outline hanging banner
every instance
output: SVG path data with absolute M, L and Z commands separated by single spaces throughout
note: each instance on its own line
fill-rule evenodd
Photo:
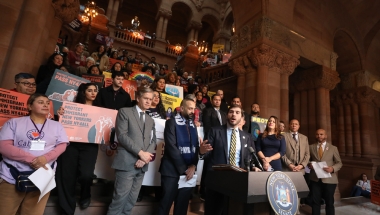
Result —
M 258 138 L 259 134 L 263 133 L 266 127 L 268 119 L 257 117 L 251 117 L 251 131 L 250 131 L 253 137 L 254 142 Z
M 173 96 L 176 97 L 183 99 L 183 87 L 179 86 L 172 85 L 166 84 L 165 88 L 165 92 L 168 94 Z
M 85 74 L 84 74 L 82 74 L 81 77 L 85 79 L 91 81 L 89 82 L 94 83 L 98 86 L 98 90 L 102 88 L 104 85 L 104 76 L 102 75 Z
M 180 107 L 180 104 L 182 100 L 183 99 L 179 98 L 169 95 L 162 93 L 161 96 L 162 103 L 165 109 L 166 113 L 166 117 L 169 118 L 171 117 L 172 113 L 175 109 L 175 108 Z
M 87 80 L 63 71 L 56 69 L 52 77 L 46 93 L 49 99 L 53 101 L 54 109 L 54 113 L 57 113 L 57 110 L 61 107 L 63 102 L 65 101 L 72 102 L 75 100 L 77 94 L 77 90 L 80 84 L 84 83 L 88 83 L 91 82 Z
M 0 88 L 0 129 L 4 124 L 5 122 L 12 118 L 23 117 L 21 116 L 26 116 L 29 114 L 27 106 L 27 100 L 28 100 L 30 96 L 26 94 L 24 94 L 14 91 L 4 89 Z M 54 119 L 54 111 L 53 104 L 54 103 L 50 102 L 50 112 L 47 117 L 49 119 Z
M 63 107 L 65 111 L 63 116 L 58 120 L 63 126 L 68 136 L 69 141 L 72 141 L 86 143 L 109 144 L 110 140 L 111 129 L 115 127 L 115 123 L 116 119 L 117 111 L 115 110 L 86 105 L 77 103 L 67 102 L 63 102 Z

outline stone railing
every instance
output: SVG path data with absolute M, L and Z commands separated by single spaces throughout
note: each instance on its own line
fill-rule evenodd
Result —
M 201 76 L 207 85 L 208 84 L 225 79 L 230 78 L 235 76 L 235 75 L 229 67 L 227 62 L 226 64 L 221 64 L 216 66 L 210 67 L 205 68 L 201 69 Z
M 165 53 L 172 56 L 179 56 L 181 53 L 181 51 L 177 49 L 175 45 L 172 45 L 168 44 L 164 41 L 163 40 L 151 39 L 144 37 L 144 39 L 139 39 L 137 33 L 126 31 L 128 30 L 122 30 L 117 28 L 113 26 L 109 26 L 110 33 L 109 36 L 115 39 L 115 40 L 130 44 L 131 45 L 137 46 L 153 51 L 163 53 Z

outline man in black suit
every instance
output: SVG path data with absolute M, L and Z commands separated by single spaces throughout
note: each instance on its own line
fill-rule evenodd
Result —
M 218 164 L 229 164 L 237 166 L 244 169 L 247 169 L 246 162 L 252 159 L 249 151 L 249 147 L 255 148 L 251 135 L 243 131 L 238 128 L 242 118 L 244 118 L 244 114 L 240 105 L 232 105 L 228 110 L 227 117 L 227 124 L 222 126 L 211 128 L 207 135 L 207 139 L 201 143 L 200 150 L 200 158 L 207 160 L 207 164 L 203 167 L 208 171 L 212 171 L 212 166 Z M 206 188 L 205 215 L 220 215 L 223 211 L 224 201 L 226 201 L 226 196 L 216 191 Z M 259 170 L 255 168 L 255 172 Z M 207 182 L 207 175 L 206 180 Z
M 122 87 L 124 79 L 124 74 L 121 72 L 116 72 L 112 74 L 112 78 L 113 82 L 110 86 L 100 89 L 96 99 L 100 102 L 101 106 L 105 108 L 117 110 L 124 107 L 132 107 L 131 97 L 130 96 Z
M 221 97 L 221 101 L 220 110 L 226 113 L 227 113 L 228 109 L 228 104 L 224 98 L 224 94 L 223 90 L 217 90 L 216 94 L 220 96 Z
M 204 134 L 206 138 L 208 132 L 211 128 L 212 127 L 223 125 L 226 123 L 226 113 L 220 110 L 221 101 L 221 97 L 219 95 L 215 94 L 211 97 L 211 99 L 212 107 L 208 108 L 205 109 L 203 113 L 203 119 Z
M 181 112 L 174 117 L 166 121 L 164 133 L 165 145 L 164 153 L 159 170 L 161 174 L 161 186 L 163 190 L 162 198 L 159 206 L 158 215 L 168 215 L 173 201 L 175 202 L 174 207 L 174 215 L 186 215 L 189 201 L 192 191 L 192 187 L 187 187 L 178 189 L 178 182 L 182 174 L 188 180 L 192 179 L 198 162 L 198 156 L 199 146 L 197 129 L 193 121 L 195 106 L 195 102 L 189 98 L 185 98 L 181 103 Z

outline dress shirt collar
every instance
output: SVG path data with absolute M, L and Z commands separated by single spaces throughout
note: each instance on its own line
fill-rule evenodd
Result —
M 324 143 L 318 143 L 318 148 L 317 146 L 318 150 L 321 145 L 324 152 L 326 145 L 326 141 L 322 142 Z
M 144 112 L 145 114 L 145 111 L 142 111 L 140 107 L 137 105 L 135 105 L 137 111 L 140 115 L 140 112 Z

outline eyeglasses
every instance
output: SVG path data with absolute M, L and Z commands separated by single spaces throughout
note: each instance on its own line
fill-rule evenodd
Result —
M 36 87 L 36 83 L 24 82 L 16 82 L 18 85 L 20 83 L 27 87 L 34 87 L 32 88 Z

